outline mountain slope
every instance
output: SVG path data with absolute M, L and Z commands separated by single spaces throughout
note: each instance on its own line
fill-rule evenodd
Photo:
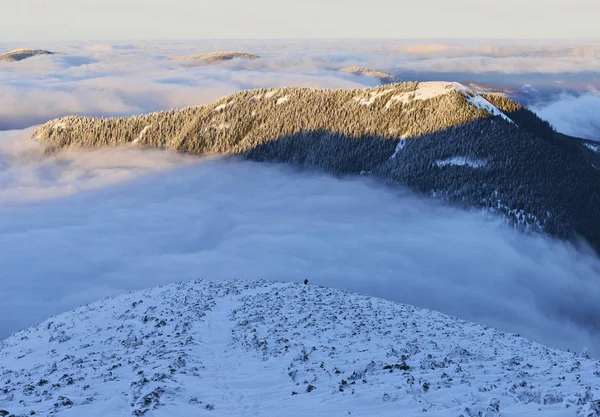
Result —
M 34 56 L 43 55 L 53 55 L 57 53 L 45 50 L 35 49 L 17 49 L 19 50 L 14 50 L 0 55 L 0 62 L 14 62 L 23 60 Z
M 388 415 L 419 416 L 598 416 L 600 392 L 600 363 L 581 355 L 550 349 L 519 337 L 426 310 L 326 288 L 292 284 L 239 281 L 200 281 L 176 284 L 107 299 L 52 318 L 36 327 L 17 333 L 0 344 L 0 409 L 12 415 L 102 416 L 277 415 Z
M 448 83 L 405 83 L 360 90 L 319 90 L 304 88 L 288 88 L 245 91 L 231 95 L 208 105 L 129 118 L 98 119 L 82 117 L 69 117 L 49 122 L 35 133 L 53 148 L 60 148 L 72 145 L 88 147 L 123 144 L 136 140 L 141 145 L 155 147 L 164 146 L 193 153 L 240 153 L 287 135 L 312 131 L 325 131 L 357 138 L 367 135 L 375 135 L 386 138 L 411 137 L 470 122 L 484 117 L 488 114 L 475 106 L 470 106 L 466 97 Z
M 35 136 L 47 143 L 49 152 L 69 147 L 113 146 L 130 143 L 151 147 L 166 147 L 194 154 L 235 154 L 252 160 L 293 163 L 320 168 L 335 174 L 359 174 L 375 176 L 391 184 L 407 185 L 417 191 L 469 207 L 485 207 L 501 212 L 513 223 L 527 230 L 544 231 L 557 237 L 575 240 L 582 237 L 600 251 L 600 155 L 582 140 L 557 134 L 549 125 L 504 96 L 482 95 L 458 83 L 429 82 L 394 84 L 362 90 L 322 90 L 291 88 L 246 91 L 229 96 L 209 105 L 128 118 L 98 119 L 79 117 L 69 117 L 49 122 L 37 130 Z

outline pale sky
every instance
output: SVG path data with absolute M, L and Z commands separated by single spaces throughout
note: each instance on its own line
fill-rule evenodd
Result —
M 600 0 L 320 0 L 0 0 L 0 42 L 103 40 L 255 38 L 401 38 L 405 39 L 464 38 L 577 39 L 600 40 Z

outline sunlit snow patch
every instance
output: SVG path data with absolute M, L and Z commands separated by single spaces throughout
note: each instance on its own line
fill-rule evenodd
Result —
M 137 144 L 143 137 L 148 130 L 152 128 L 152 125 L 146 125 L 139 134 L 137 138 L 130 143 L 134 144 Z
M 285 97 L 278 98 L 276 102 L 276 105 L 279 105 L 284 103 L 288 101 L 289 101 L 289 96 L 283 96 Z
M 453 88 L 452 83 L 442 82 L 422 82 L 417 84 L 417 87 L 415 91 L 399 94 L 392 96 L 386 104 L 385 108 L 390 108 L 394 103 L 399 102 L 406 104 L 414 100 L 424 101 L 443 95 L 448 94 Z
M 392 90 L 387 89 L 389 90 L 385 90 L 376 92 L 369 92 L 369 96 L 368 98 L 360 97 L 355 97 L 353 100 L 358 101 L 359 105 L 368 106 L 372 105 L 376 100 L 378 98 L 390 93 Z

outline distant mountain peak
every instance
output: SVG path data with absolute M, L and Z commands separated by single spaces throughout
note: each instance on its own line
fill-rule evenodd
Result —
M 239 52 L 222 51 L 210 53 L 190 55 L 174 56 L 170 56 L 166 58 L 169 60 L 195 60 L 204 62 L 212 64 L 215 64 L 235 59 L 254 60 L 261 58 L 257 55 L 247 53 Z
M 59 53 L 45 50 L 37 49 L 17 49 L 0 55 L 0 62 L 14 62 L 19 61 L 36 56 L 43 55 L 50 55 L 61 54 Z
M 354 66 L 340 69 L 339 72 L 360 76 L 365 76 L 379 78 L 382 82 L 389 83 L 398 81 L 397 77 L 391 74 L 375 69 L 368 68 L 364 67 Z

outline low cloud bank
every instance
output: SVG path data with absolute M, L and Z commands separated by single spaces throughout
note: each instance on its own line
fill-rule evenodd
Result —
M 567 244 L 539 236 L 526 236 L 506 227 L 497 217 L 454 209 L 401 190 L 393 190 L 361 178 L 338 178 L 282 166 L 227 160 L 196 159 L 177 167 L 179 155 L 119 148 L 100 152 L 73 153 L 47 160 L 16 161 L 14 146 L 0 148 L 0 250 L 3 255 L 0 313 L 0 337 L 80 304 L 94 301 L 104 296 L 187 279 L 260 278 L 289 281 L 309 279 L 311 284 L 332 286 L 433 309 L 524 335 L 556 347 L 580 350 L 585 346 L 600 356 L 600 262 L 593 254 L 581 252 Z M 75 192 L 47 192 L 67 189 L 71 184 Z M 161 172 L 151 172 L 162 161 Z M 30 198 L 16 198 L 23 193 Z
M 125 147 L 117 149 L 105 149 L 85 151 L 69 151 L 50 156 L 44 155 L 44 145 L 29 139 L 34 129 L 28 129 L 23 131 L 12 131 L 0 132 L 0 207 L 44 200 L 71 195 L 81 192 L 113 185 L 151 173 L 185 165 L 196 160 L 170 151 L 144 151 L 134 147 Z
M 586 94 L 578 96 L 564 93 L 558 96 L 549 102 L 534 104 L 530 108 L 544 119 L 549 121 L 557 130 L 563 133 L 574 136 L 593 140 L 600 141 L 600 95 L 596 94 Z

